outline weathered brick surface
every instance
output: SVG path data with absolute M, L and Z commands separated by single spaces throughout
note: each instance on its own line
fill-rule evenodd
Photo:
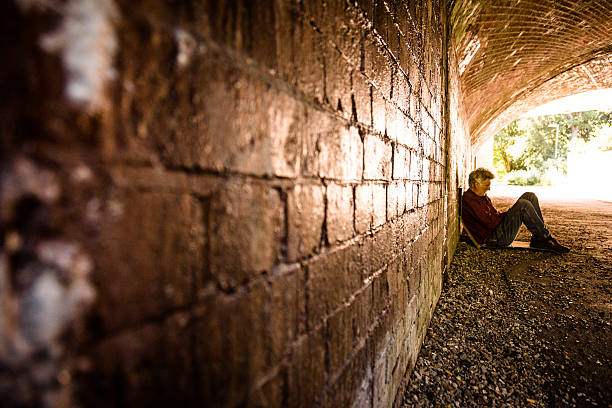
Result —
M 65 102 L 63 86 L 73 71 L 60 69 L 61 54 L 32 40 L 24 54 L 45 52 L 32 64 L 11 66 L 3 84 L 44 67 L 52 67 L 39 84 L 28 75 L 27 98 L 41 96 L 45 106 L 2 108 L 8 118 L 22 108 L 17 124 L 1 122 L 11 137 L 7 150 L 38 155 L 40 163 L 51 158 L 63 178 L 73 180 L 72 164 L 89 161 L 100 185 L 70 184 L 80 198 L 52 216 L 52 226 L 82 237 L 92 255 L 98 300 L 84 335 L 85 372 L 76 376 L 73 386 L 87 406 L 296 406 L 392 406 L 401 394 L 401 382 L 413 364 L 440 290 L 443 271 L 456 242 L 457 188 L 464 181 L 470 157 L 456 57 L 443 50 L 446 12 L 441 1 L 396 2 L 385 0 L 282 1 L 168 2 L 143 0 L 117 2 L 112 26 L 117 39 L 110 78 L 100 96 L 105 109 L 91 111 Z M 21 130 L 37 134 L 24 143 L 16 136 Z M 87 213 L 73 222 L 73 213 Z
M 237 179 L 229 182 L 211 199 L 208 229 L 215 237 L 209 241 L 209 264 L 210 272 L 216 282 L 223 287 L 235 286 L 263 271 L 270 270 L 281 257 L 281 241 L 284 235 L 285 215 L 284 206 L 279 191 L 264 184 L 257 183 L 253 184 Z M 227 254 L 233 254 L 230 258 Z
M 326 221 L 327 233 L 327 237 L 330 243 L 334 243 L 338 241 L 343 241 L 350 238 L 354 235 L 354 219 L 355 203 L 353 197 L 353 186 L 349 185 L 341 185 L 334 183 L 330 183 L 327 187 L 327 216 Z
M 288 231 L 287 256 L 289 261 L 294 261 L 310 255 L 319 248 L 325 215 L 325 186 L 318 184 L 301 184 L 288 191 L 287 213 Z M 349 196 L 340 196 L 334 203 L 334 211 L 328 212 L 327 221 L 329 227 L 330 223 L 330 212 L 333 214 L 334 219 L 339 218 L 333 225 L 339 224 L 337 228 L 341 232 L 330 234 L 341 239 L 351 236 L 345 232 L 345 225 L 349 225 L 352 230 L 352 205 L 347 210 L 346 205 L 352 203 L 352 188 Z M 343 211 L 351 215 L 343 217 Z M 330 200 L 328 191 L 328 206 Z M 330 233 L 328 229 L 328 238 Z

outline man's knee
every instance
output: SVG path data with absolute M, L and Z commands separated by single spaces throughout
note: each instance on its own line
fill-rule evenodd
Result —
M 528 199 L 524 198 L 520 198 L 517 202 L 517 205 L 523 210 L 530 209 L 534 209 L 532 202 Z
M 531 192 L 526 192 L 519 198 L 523 199 L 530 200 L 530 201 L 534 199 L 537 200 L 537 197 L 535 193 Z

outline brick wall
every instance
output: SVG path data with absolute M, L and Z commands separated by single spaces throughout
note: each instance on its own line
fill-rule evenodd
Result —
M 40 96 L 42 101 L 60 101 L 41 116 L 32 108 L 22 108 L 43 125 L 59 141 L 35 162 L 51 163 L 61 179 L 76 153 L 92 172 L 92 188 L 68 183 L 63 191 L 83 199 L 56 209 L 68 222 L 55 229 L 63 234 L 73 230 L 95 266 L 91 279 L 98 297 L 88 320 L 80 322 L 77 346 L 63 356 L 64 384 L 75 384 L 73 396 L 87 406 L 371 406 L 380 407 L 398 404 L 407 371 L 412 368 L 441 288 L 443 273 L 456 244 L 456 194 L 470 157 L 463 119 L 456 61 L 447 51 L 447 27 L 443 2 L 359 1 L 179 2 L 78 0 L 75 4 L 105 4 L 114 28 L 111 72 L 103 92 L 84 101 L 65 100 L 55 88 Z M 49 75 L 67 86 L 72 70 L 62 76 L 62 60 L 48 40 Z M 52 10 L 35 11 L 22 4 L 20 11 L 38 25 L 41 12 L 50 28 L 62 23 Z M 30 153 L 15 138 L 10 144 L 14 151 Z M 26 78 L 24 86 L 36 89 L 37 84 Z M 55 118 L 53 108 L 64 113 Z M 72 136 L 62 144 L 64 133 Z

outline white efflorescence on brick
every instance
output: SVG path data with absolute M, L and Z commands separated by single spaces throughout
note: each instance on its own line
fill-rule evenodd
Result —
M 66 89 L 66 94 L 70 101 L 90 112 L 104 110 L 108 107 L 108 103 L 105 92 L 107 82 L 115 78 L 116 74 L 113 65 L 113 60 L 117 45 L 117 41 L 114 24 L 118 14 L 113 0 L 71 0 L 60 6 L 50 0 L 46 2 L 40 1 L 35 4 L 44 3 L 51 8 L 58 11 L 63 15 L 63 20 L 55 30 L 40 37 L 39 43 L 42 49 L 50 53 L 60 53 L 67 74 Z

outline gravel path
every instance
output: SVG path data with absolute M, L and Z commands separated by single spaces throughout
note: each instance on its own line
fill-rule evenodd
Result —
M 513 250 L 478 250 L 464 243 L 459 244 L 429 330 L 404 396 L 403 407 L 569 407 L 612 406 L 612 282 L 612 204 L 592 201 L 570 203 L 542 202 L 544 216 L 553 234 L 573 249 L 567 255 Z M 509 207 L 516 198 L 498 197 L 492 199 L 499 210 Z M 517 239 L 528 241 L 530 234 L 523 229 Z

